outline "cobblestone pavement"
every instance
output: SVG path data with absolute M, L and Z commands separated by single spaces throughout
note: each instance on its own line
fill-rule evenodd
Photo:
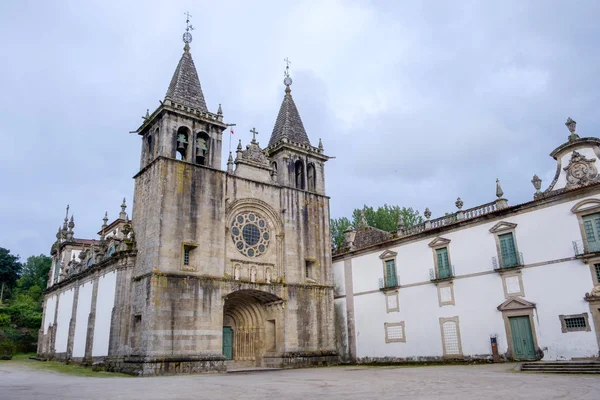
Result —
M 358 367 L 354 366 L 246 373 L 139 378 L 119 377 L 100 378 L 94 377 L 80 377 L 35 369 L 30 362 L 0 362 L 0 399 L 112 399 L 162 399 L 299 399 L 308 400 L 329 398 L 336 399 L 571 399 L 600 399 L 600 376 L 538 374 L 513 372 L 511 364 L 460 366 L 405 367 Z

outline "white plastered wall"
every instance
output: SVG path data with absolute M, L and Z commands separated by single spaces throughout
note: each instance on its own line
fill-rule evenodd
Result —
M 57 326 L 56 332 L 55 349 L 55 353 L 63 353 L 67 351 L 67 347 L 69 334 L 69 328 L 72 315 L 74 293 L 74 289 L 72 288 L 61 293 L 58 303 Z
M 46 303 L 44 321 L 44 334 L 48 334 L 48 328 L 54 323 L 54 319 L 56 311 L 56 306 L 57 296 L 53 296 L 49 297 Z
M 96 307 L 96 316 L 94 328 L 92 355 L 94 357 L 108 355 L 109 340 L 112 317 L 112 310 L 114 305 L 116 284 L 116 270 L 99 277 Z
M 493 270 L 492 257 L 497 257 L 496 241 L 489 229 L 501 221 L 516 223 L 515 240 L 527 266 L 521 270 L 525 299 L 536 304 L 534 315 L 534 327 L 539 347 L 544 350 L 545 360 L 590 357 L 599 353 L 591 315 L 589 319 L 591 331 L 562 333 L 559 314 L 589 313 L 589 305 L 583 299 L 585 293 L 590 291 L 593 283 L 588 265 L 574 258 L 572 240 L 582 240 L 577 216 L 569 210 L 583 198 L 549 207 L 494 220 L 460 230 L 441 233 L 441 237 L 450 239 L 449 254 L 457 276 L 453 281 L 455 305 L 439 306 L 437 288 L 429 279 L 429 270 L 434 267 L 433 251 L 428 245 L 436 236 L 431 236 L 416 242 L 387 248 L 398 253 L 396 266 L 401 287 L 399 291 L 399 312 L 386 312 L 386 297 L 378 288 L 379 279 L 384 275 L 380 256 L 386 249 L 352 258 L 352 264 L 357 350 L 357 357 L 439 357 L 443 356 L 439 318 L 458 316 L 463 356 L 491 355 L 490 335 L 497 335 L 500 354 L 507 351 L 507 339 L 502 313 L 496 308 L 506 300 L 501 275 Z M 406 342 L 385 343 L 384 323 L 391 323 L 405 321 Z M 343 260 L 334 264 L 334 283 L 342 282 Z M 600 198 L 597 194 L 589 198 Z
M 84 284 L 79 286 L 78 302 L 77 306 L 73 348 L 73 357 L 84 357 L 85 353 L 86 341 L 89 315 L 91 308 L 93 285 L 93 281 L 89 281 Z

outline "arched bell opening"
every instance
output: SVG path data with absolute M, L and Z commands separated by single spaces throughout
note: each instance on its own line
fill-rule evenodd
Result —
M 189 144 L 190 132 L 188 128 L 184 127 L 180 127 L 177 131 L 176 136 L 176 152 L 175 157 L 179 160 L 187 160 L 188 158 L 187 156 Z
M 209 135 L 205 132 L 198 132 L 196 136 L 196 144 L 195 142 L 196 149 L 196 153 L 195 151 L 196 156 L 195 163 L 201 165 L 208 165 L 209 155 Z
M 280 318 L 277 314 L 277 310 L 269 306 L 282 301 L 279 297 L 270 293 L 254 290 L 239 290 L 226 296 L 223 311 L 223 354 L 227 360 L 244 361 L 252 362 L 259 367 L 266 352 L 275 352 L 277 345 L 276 324 Z

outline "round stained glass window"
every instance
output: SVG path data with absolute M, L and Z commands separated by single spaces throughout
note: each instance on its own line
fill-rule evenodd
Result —
M 251 212 L 244 212 L 234 217 L 231 223 L 232 240 L 237 249 L 243 254 L 249 257 L 257 257 L 265 253 L 268 248 L 270 236 L 268 232 L 268 225 L 265 219 L 257 213 Z

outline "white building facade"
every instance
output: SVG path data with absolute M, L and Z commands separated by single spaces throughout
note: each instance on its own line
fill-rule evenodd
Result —
M 426 210 L 427 221 L 420 225 L 406 228 L 400 224 L 398 234 L 382 242 L 372 244 L 365 236 L 382 235 L 373 228 L 362 226 L 346 233 L 345 249 L 333 257 L 338 350 L 346 360 L 362 362 L 427 361 L 447 359 L 570 360 L 599 358 L 600 340 L 600 181 L 596 166 L 600 157 L 600 138 L 579 138 L 575 132 L 575 123 L 570 118 L 567 124 L 571 133 L 568 141 L 550 154 L 557 160 L 557 174 L 547 190 L 540 191 L 541 181 L 535 175 L 532 181 L 537 191 L 532 202 L 509 207 L 498 184 L 496 201 L 467 210 L 462 210 L 462 200 L 457 200 L 458 213 L 430 221 L 430 213 Z M 358 249 L 356 243 L 369 243 Z

